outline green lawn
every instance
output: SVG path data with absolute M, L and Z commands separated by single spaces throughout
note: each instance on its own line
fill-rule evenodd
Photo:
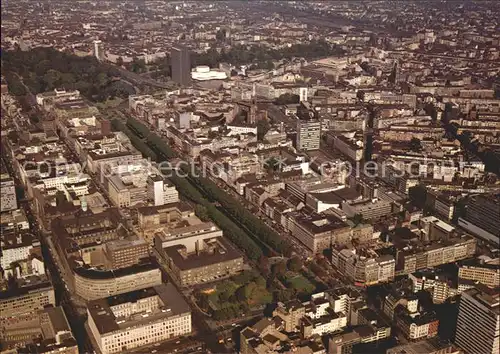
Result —
M 297 290 L 298 292 L 311 293 L 315 290 L 315 286 L 307 279 L 301 275 L 292 273 L 292 274 L 288 273 L 285 282 L 290 286 Z
M 216 290 L 207 297 L 212 304 L 215 309 L 219 309 L 230 306 L 235 304 L 230 301 L 225 299 L 233 296 L 238 289 L 244 284 L 229 279 L 216 284 Z M 251 307 L 263 305 L 272 302 L 273 299 L 272 295 L 266 288 L 261 286 L 257 286 L 252 292 L 250 297 L 247 300 L 249 306 Z M 220 295 L 224 293 L 225 295 L 223 300 L 220 299 Z M 237 278 L 234 280 L 242 280 Z

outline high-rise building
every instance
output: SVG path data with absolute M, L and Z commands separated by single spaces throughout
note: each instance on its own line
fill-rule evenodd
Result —
M 173 47 L 171 52 L 172 74 L 172 80 L 181 85 L 182 86 L 189 86 L 191 82 L 191 65 L 190 54 L 189 50 L 185 47 Z
M 459 218 L 459 225 L 475 235 L 479 236 L 491 242 L 498 243 L 500 236 L 500 194 L 494 195 L 476 195 L 471 197 L 467 206 L 466 214 L 465 218 Z
M 104 60 L 105 56 L 105 52 L 104 43 L 100 40 L 96 40 L 92 43 L 94 44 L 93 53 L 96 58 L 101 61 L 102 60 Z
M 455 344 L 464 350 L 468 354 L 476 353 L 489 354 L 498 353 L 500 350 L 499 344 L 500 340 L 500 295 L 497 289 L 491 289 L 483 285 L 479 285 L 475 288 L 469 289 L 462 293 L 460 301 L 457 324 Z
M 158 175 L 152 175 L 148 177 L 147 184 L 147 190 L 148 198 L 153 201 L 155 206 L 158 206 L 166 204 L 175 203 L 179 201 L 178 192 L 173 184 L 168 180 Z
M 313 118 L 305 119 L 297 118 L 297 137 L 296 146 L 297 150 L 304 151 L 317 150 L 320 148 L 321 128 L 321 121 Z

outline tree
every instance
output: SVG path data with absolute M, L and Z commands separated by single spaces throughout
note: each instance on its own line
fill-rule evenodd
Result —
M 44 80 L 48 88 L 51 89 L 57 88 L 61 81 L 61 74 L 59 71 L 50 69 L 43 77 L 43 81 Z
M 210 218 L 208 214 L 207 208 L 202 205 L 198 204 L 195 207 L 195 213 L 197 217 L 204 222 L 206 222 L 210 220 Z
M 9 79 L 7 80 L 8 84 L 8 92 L 14 96 L 22 96 L 26 95 L 26 90 L 24 86 L 19 79 L 15 78 L 13 79 Z
M 427 196 L 427 190 L 425 186 L 421 184 L 418 185 L 410 188 L 409 187 L 408 193 L 410 201 L 417 207 L 421 209 L 425 208 Z
M 266 135 L 270 128 L 270 124 L 268 120 L 266 119 L 261 119 L 257 121 L 257 139 L 260 141 L 262 141 L 265 135 Z
M 119 56 L 116 61 L 116 65 L 120 67 L 124 65 L 123 64 L 124 62 L 122 57 L 120 56 Z
M 216 32 L 216 40 L 219 41 L 224 41 L 226 37 L 226 31 L 225 29 L 221 29 Z
M 295 257 L 290 258 L 287 263 L 287 266 L 290 271 L 297 272 L 302 268 L 303 264 L 300 258 L 299 258 L 295 256 Z
M 420 139 L 413 137 L 410 142 L 410 149 L 415 152 L 420 152 L 422 149 L 422 147 Z
M 276 104 L 279 105 L 296 104 L 300 102 L 300 96 L 298 95 L 293 94 L 289 93 L 286 93 L 279 96 L 276 101 Z
M 257 266 L 260 272 L 265 276 L 266 276 L 270 273 L 269 264 L 268 258 L 263 255 L 264 256 L 261 256 L 257 264 Z
M 279 302 L 285 302 L 290 300 L 295 297 L 296 293 L 294 289 L 280 289 L 282 290 L 278 290 L 274 295 L 275 295 L 275 300 Z
M 239 302 L 245 302 L 251 299 L 253 292 L 256 290 L 257 286 L 255 282 L 251 282 L 239 288 L 236 292 L 236 297 Z
M 351 219 L 355 225 L 358 225 L 364 222 L 363 215 L 358 213 L 354 215 Z
M 271 270 L 273 275 L 278 276 L 284 275 L 286 272 L 286 263 L 283 261 L 276 263 L 272 266 Z

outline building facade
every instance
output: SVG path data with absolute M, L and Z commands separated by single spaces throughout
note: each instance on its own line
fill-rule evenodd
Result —
M 461 348 L 468 354 L 482 353 L 487 354 L 499 353 L 500 349 L 499 345 L 500 337 L 500 296 L 497 290 L 492 290 L 482 286 L 462 292 L 459 308 L 456 333 L 455 344 Z
M 172 74 L 172 80 L 182 86 L 189 86 L 191 83 L 191 64 L 190 53 L 188 48 L 182 47 L 173 47 L 171 52 Z

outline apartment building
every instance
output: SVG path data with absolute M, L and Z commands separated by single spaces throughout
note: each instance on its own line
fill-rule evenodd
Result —
M 338 269 L 340 273 L 349 278 L 355 285 L 366 286 L 393 281 L 395 274 L 395 260 L 393 256 L 389 255 L 384 255 L 380 256 L 369 248 L 366 252 L 360 249 L 348 248 L 342 246 L 332 247 L 332 265 Z
M 307 216 L 299 212 L 292 212 L 287 215 L 287 229 L 291 234 L 294 237 L 307 247 L 313 254 L 319 253 L 337 242 L 342 244 L 346 242 L 350 239 L 352 234 L 350 226 L 334 215 L 326 215 L 314 214 Z
M 6 353 L 12 353 L 8 350 L 13 350 L 13 353 L 28 353 L 32 351 L 29 349 L 35 347 L 37 353 L 45 353 L 50 354 L 54 353 L 75 354 L 79 353 L 77 343 L 72 333 L 65 314 L 62 307 L 55 307 L 49 306 L 39 310 L 34 310 L 27 314 L 9 318 L 0 321 L 0 326 L 2 345 L 2 349 Z
M 440 265 L 454 262 L 475 256 L 476 250 L 477 240 L 469 236 L 464 235 L 460 237 L 451 238 L 447 240 L 442 240 L 441 243 L 433 243 L 429 245 L 418 245 L 401 249 L 397 254 L 396 259 L 396 273 L 401 275 L 413 273 L 421 269 L 433 267 Z
M 449 298 L 453 297 L 459 293 L 458 286 L 457 284 L 453 284 L 452 281 L 445 276 L 433 274 L 432 272 L 424 273 L 426 272 L 416 272 L 408 276 L 412 284 L 412 289 L 414 293 L 424 290 L 428 291 L 432 297 L 433 303 L 439 304 L 445 302 Z
M 34 235 L 24 230 L 13 230 L 2 233 L 0 265 L 6 277 L 7 270 L 10 270 L 13 263 L 22 260 L 28 259 L 30 255 L 30 251 L 35 247 L 40 245 L 39 241 L 34 236 Z
M 412 341 L 427 338 L 431 338 L 437 336 L 439 324 L 439 321 L 435 312 L 431 311 L 423 313 L 417 312 L 410 312 L 406 309 L 402 307 L 401 311 L 396 310 L 396 319 L 397 327 L 408 340 Z
M 191 310 L 180 294 L 172 284 L 162 284 L 157 286 L 126 293 L 121 295 L 90 301 L 87 306 L 88 324 L 91 333 L 102 354 L 118 353 L 140 347 L 154 344 L 181 336 L 190 334 L 192 330 L 191 317 Z
M 350 159 L 352 161 L 359 161 L 363 158 L 364 150 L 364 145 L 363 140 L 352 138 L 345 137 L 344 135 L 336 135 L 333 139 L 333 144 L 334 148 Z
M 0 161 L 0 212 L 4 212 L 13 210 L 17 209 L 17 202 L 16 191 L 14 181 L 9 175 L 5 166 L 3 158 Z

